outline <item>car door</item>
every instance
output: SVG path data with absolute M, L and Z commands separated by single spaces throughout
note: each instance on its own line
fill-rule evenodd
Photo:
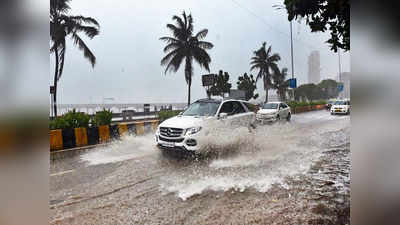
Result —
M 222 119 L 225 124 L 233 127 L 237 127 L 242 126 L 247 123 L 246 118 L 244 114 L 246 111 L 240 102 L 236 101 L 226 101 L 228 102 L 224 102 L 220 109 L 219 114 L 222 113 L 227 113 L 227 118 L 223 119 Z
M 282 119 L 287 117 L 287 113 L 285 107 L 283 103 L 280 103 L 279 106 L 279 112 L 278 112 L 281 119 Z

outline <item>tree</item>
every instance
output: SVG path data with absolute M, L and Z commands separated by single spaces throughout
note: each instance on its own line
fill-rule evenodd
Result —
M 226 93 L 229 93 L 232 86 L 230 82 L 229 84 L 229 76 L 228 72 L 224 72 L 221 70 L 220 70 L 218 75 L 215 75 L 215 85 L 210 88 L 210 93 L 215 96 L 220 96 L 224 97 L 225 92 Z
M 277 62 L 281 59 L 280 58 L 279 54 L 275 53 L 271 54 L 271 47 L 270 45 L 267 51 L 266 48 L 266 42 L 264 42 L 261 48 L 256 51 L 254 51 L 254 55 L 256 55 L 251 58 L 251 71 L 255 69 L 259 71 L 257 75 L 256 80 L 257 81 L 262 78 L 263 79 L 264 89 L 266 92 L 266 97 L 265 102 L 268 102 L 268 91 L 270 86 L 272 85 L 271 80 L 271 71 L 275 71 L 279 69 L 278 68 Z
M 308 101 L 312 101 L 322 99 L 324 99 L 324 94 L 321 88 L 316 85 L 312 83 L 311 84 L 307 84 L 301 85 L 297 88 L 295 90 L 295 97 L 297 101 L 301 100 L 300 97 L 307 99 Z
M 289 84 L 289 80 L 286 80 L 288 68 L 284 68 L 281 70 L 274 71 L 274 73 L 272 76 L 273 81 L 273 85 L 271 86 L 276 89 L 281 101 L 285 101 L 286 99 L 286 91 L 288 90 Z
M 312 32 L 323 32 L 327 31 L 329 27 L 331 37 L 327 41 L 333 51 L 336 52 L 338 48 L 344 49 L 346 51 L 350 50 L 350 0 L 283 0 L 288 14 L 288 20 L 291 21 L 298 18 L 305 18 L 306 22 L 311 29 Z
M 90 61 L 93 68 L 97 60 L 95 56 L 85 43 L 80 36 L 80 33 L 83 33 L 91 39 L 98 35 L 100 27 L 98 22 L 94 19 L 90 17 L 68 15 L 70 0 L 50 0 L 50 32 L 51 44 L 50 53 L 54 53 L 55 59 L 54 86 L 53 101 L 54 99 L 54 113 L 57 117 L 57 106 L 56 102 L 57 90 L 57 85 L 62 75 L 64 67 L 66 48 L 66 36 L 71 36 L 74 45 L 78 46 L 79 49 L 83 51 L 84 57 Z
M 338 87 L 339 83 L 334 80 L 330 79 L 326 79 L 326 80 L 321 81 L 318 85 L 324 93 L 324 97 L 327 99 L 331 98 L 335 98 L 338 97 L 339 93 Z
M 256 89 L 256 82 L 254 79 L 253 75 L 248 76 L 247 73 L 244 73 L 244 75 L 238 77 L 237 86 L 238 90 L 242 90 L 246 92 L 245 97 L 247 101 L 253 98 L 256 99 L 257 99 L 259 95 L 258 94 L 254 94 L 254 92 Z
M 193 20 L 191 14 L 187 15 L 183 11 L 182 18 L 175 15 L 171 18 L 177 23 L 173 24 L 167 24 L 167 28 L 173 33 L 173 37 L 161 37 L 160 40 L 165 41 L 166 45 L 163 51 L 167 54 L 161 61 L 161 65 L 165 66 L 166 64 L 165 74 L 169 71 L 177 72 L 183 60 L 185 60 L 185 77 L 188 87 L 188 105 L 190 105 L 191 88 L 193 72 L 193 60 L 199 64 L 201 68 L 204 68 L 208 71 L 210 71 L 209 66 L 211 59 L 206 50 L 213 49 L 213 43 L 202 41 L 208 34 L 208 29 L 203 29 L 193 36 Z

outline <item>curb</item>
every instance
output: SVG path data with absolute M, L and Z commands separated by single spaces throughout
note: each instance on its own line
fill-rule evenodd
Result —
M 50 161 L 58 160 L 61 159 L 74 156 L 82 153 L 93 149 L 99 147 L 103 147 L 107 146 L 112 143 L 107 143 L 105 144 L 89 145 L 87 146 L 74 148 L 63 150 L 59 150 L 50 152 Z

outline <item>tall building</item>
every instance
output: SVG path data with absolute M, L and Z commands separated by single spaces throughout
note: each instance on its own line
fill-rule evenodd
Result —
M 308 58 L 308 83 L 312 83 L 317 84 L 319 83 L 321 78 L 320 71 L 320 55 L 319 51 L 312 51 L 309 57 Z

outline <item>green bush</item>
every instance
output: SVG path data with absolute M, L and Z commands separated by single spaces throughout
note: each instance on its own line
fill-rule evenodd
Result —
M 96 114 L 92 123 L 96 125 L 97 126 L 106 125 L 110 125 L 112 121 L 112 111 L 110 110 L 103 109 L 102 111 L 96 112 Z
M 159 112 L 158 113 L 158 117 L 160 121 L 161 122 L 169 118 L 176 116 L 181 112 L 183 111 L 177 110 L 173 111 L 169 110 L 163 110 Z
M 49 126 L 50 130 L 59 129 L 63 129 L 68 127 L 68 124 L 63 117 L 58 117 L 55 119 L 50 121 Z
M 326 103 L 326 101 L 321 101 L 307 102 L 303 102 L 291 101 L 286 103 L 291 107 L 289 108 L 293 109 L 299 107 L 311 106 L 318 105 L 325 105 Z
M 89 123 L 90 117 L 86 114 L 82 112 L 76 112 L 75 108 L 74 110 L 70 111 L 62 116 L 68 125 L 68 128 L 72 128 L 87 127 L 89 126 Z
M 51 129 L 60 129 L 71 128 L 88 127 L 90 118 L 88 115 L 82 112 L 78 112 L 74 109 L 63 115 L 58 117 L 51 121 L 50 120 L 49 127 Z

